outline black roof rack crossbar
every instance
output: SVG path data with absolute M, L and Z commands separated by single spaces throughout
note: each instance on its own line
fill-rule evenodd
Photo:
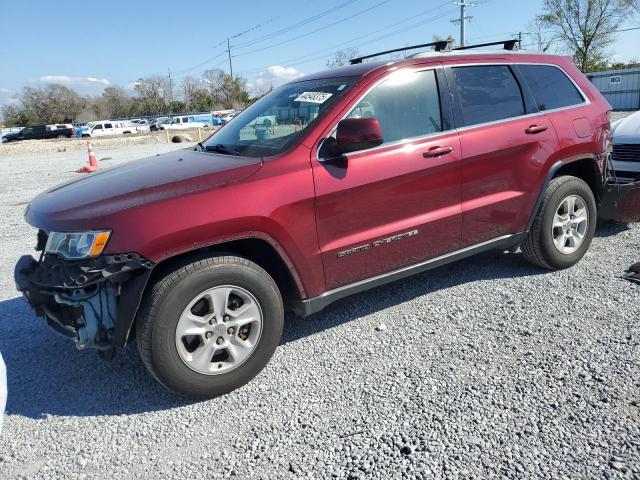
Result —
M 464 50 L 469 49 L 486 47 L 491 46 L 502 45 L 505 50 L 510 50 L 510 51 L 518 49 L 519 39 L 510 39 L 508 40 L 487 43 L 464 46 L 453 48 L 453 50 Z
M 350 60 L 350 64 L 357 64 L 362 63 L 362 60 L 386 54 L 398 52 L 420 48 L 429 47 L 434 47 L 435 51 L 439 51 L 450 50 L 451 46 L 450 41 L 445 40 L 429 43 L 411 46 L 389 50 L 368 55 L 356 58 Z

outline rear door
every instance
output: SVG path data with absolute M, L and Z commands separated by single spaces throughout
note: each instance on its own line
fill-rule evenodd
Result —
M 441 69 L 429 69 L 396 72 L 370 88 L 343 117 L 371 117 L 379 120 L 385 142 L 377 147 L 347 154 L 342 161 L 326 161 L 322 148 L 312 162 L 316 193 L 317 228 L 325 273 L 327 290 L 393 270 L 458 249 L 460 242 L 461 226 L 460 188 L 461 160 L 458 134 L 452 129 L 450 105 L 446 81 Z M 439 147 L 441 154 L 431 154 Z
M 472 65 L 446 68 L 455 99 L 455 124 L 460 136 L 462 156 L 462 238 L 464 247 L 523 231 L 527 224 L 543 180 L 545 163 L 557 148 L 557 137 L 552 124 L 544 114 L 539 114 L 528 88 L 517 78 L 517 73 L 507 64 L 489 65 Z

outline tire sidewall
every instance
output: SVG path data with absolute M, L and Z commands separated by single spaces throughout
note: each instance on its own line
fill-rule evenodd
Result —
M 177 283 L 160 303 L 152 325 L 151 341 L 153 361 L 162 381 L 171 388 L 192 397 L 212 397 L 227 393 L 245 384 L 261 371 L 269 360 L 279 343 L 283 327 L 283 308 L 281 298 L 273 282 L 265 282 L 264 275 L 254 269 L 238 265 L 218 264 L 196 271 Z M 217 375 L 206 375 L 198 373 L 187 366 L 179 356 L 175 343 L 176 326 L 183 311 L 196 296 L 209 289 L 220 285 L 234 285 L 246 289 L 257 299 L 262 312 L 263 320 L 261 336 L 251 356 L 240 365 L 229 372 Z
M 597 220 L 597 209 L 593 193 L 590 187 L 583 181 L 577 178 L 573 178 L 559 187 L 549 198 L 544 206 L 541 230 L 541 238 L 545 260 L 555 268 L 567 268 L 573 266 L 585 255 L 589 248 L 595 232 Z M 588 219 L 589 225 L 584 240 L 578 249 L 574 252 L 570 254 L 562 254 L 556 247 L 553 241 L 552 230 L 553 220 L 556 212 L 560 205 L 561 201 L 571 195 L 577 195 L 583 199 L 588 211 Z

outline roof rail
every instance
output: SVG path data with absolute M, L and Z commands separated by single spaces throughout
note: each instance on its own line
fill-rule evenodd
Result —
M 505 50 L 513 51 L 519 49 L 519 39 L 511 39 L 507 40 L 487 43 L 464 46 L 453 48 L 453 50 L 464 50 L 469 49 L 486 47 L 491 46 L 502 45 Z
M 451 50 L 451 42 L 447 40 L 443 40 L 430 43 L 423 44 L 394 49 L 376 53 L 356 58 L 350 60 L 350 64 L 357 64 L 361 63 L 365 59 L 371 58 L 385 54 L 398 52 L 420 48 L 433 46 L 435 51 L 439 52 Z

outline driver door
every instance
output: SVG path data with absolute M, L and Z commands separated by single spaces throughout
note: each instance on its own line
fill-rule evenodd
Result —
M 362 96 L 346 117 L 372 117 L 379 121 L 383 136 L 383 145 L 343 155 L 340 159 L 323 158 L 326 152 L 321 147 L 312 162 L 316 194 L 316 209 L 317 225 L 327 289 L 331 289 L 398 269 L 458 249 L 461 242 L 461 161 L 459 136 L 452 128 L 446 81 L 438 69 L 430 69 L 393 73 Z

